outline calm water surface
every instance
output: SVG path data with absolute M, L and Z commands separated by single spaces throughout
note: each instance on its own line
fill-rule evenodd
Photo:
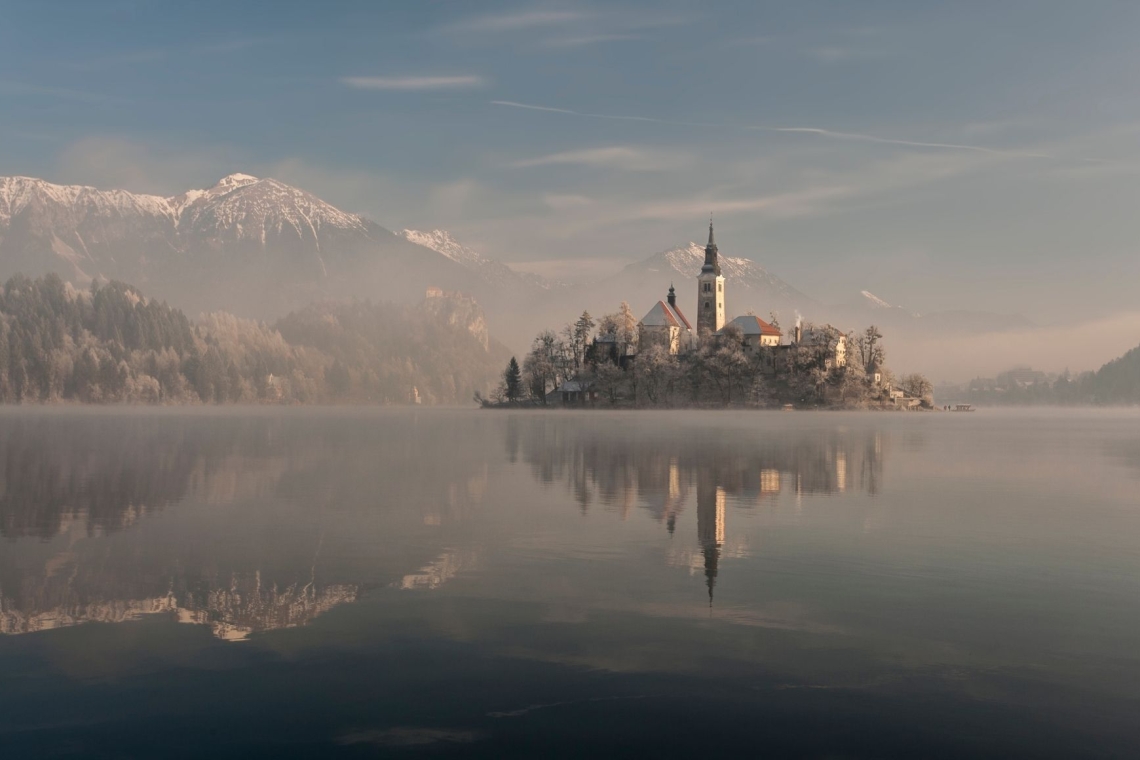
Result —
M 0 419 L 0 757 L 602 757 L 737 756 L 830 758 L 1140 757 L 1140 412 L 979 412 L 975 414 L 556 413 L 350 410 L 199 411 L 5 410 Z

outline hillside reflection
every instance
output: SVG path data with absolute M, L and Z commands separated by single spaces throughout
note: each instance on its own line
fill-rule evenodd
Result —
M 695 543 L 670 542 L 666 562 L 704 575 L 711 604 L 724 559 L 742 556 L 744 537 L 733 513 L 818 495 L 880 492 L 889 437 L 880 432 L 789 424 L 767 431 L 754 425 L 784 418 L 757 417 L 725 427 L 697 417 L 512 414 L 377 412 L 373 416 L 323 411 L 310 413 L 7 413 L 0 428 L 0 633 L 19 634 L 91 622 L 121 622 L 156 613 L 210 628 L 217 637 L 236 641 L 259 631 L 300 626 L 376 587 L 426 593 L 488 569 L 517 536 L 518 516 L 539 484 L 566 489 L 569 509 L 644 516 L 672 534 L 695 521 Z
M 505 435 L 509 460 L 521 458 L 529 465 L 535 478 L 546 484 L 564 483 L 583 513 L 597 503 L 626 519 L 636 509 L 645 510 L 674 534 L 678 517 L 686 508 L 695 506 L 698 543 L 711 604 L 725 542 L 726 512 L 729 500 L 739 509 L 776 502 L 782 496 L 828 495 L 859 491 L 875 497 L 883 485 L 883 465 L 890 439 L 879 430 L 856 431 L 841 429 L 767 431 L 734 426 L 718 431 L 714 426 L 686 427 L 643 425 L 590 426 L 566 417 L 511 418 Z M 910 446 L 922 446 L 917 439 Z
M 19 634 L 91 622 L 120 622 L 151 614 L 168 614 L 181 622 L 209 626 L 216 636 L 236 641 L 259 631 L 303 625 L 333 607 L 356 599 L 363 587 L 405 583 L 436 555 L 436 546 L 409 547 L 384 543 L 394 535 L 412 535 L 464 520 L 487 486 L 487 456 L 456 439 L 445 425 L 419 426 L 413 416 L 394 416 L 381 424 L 344 417 L 258 415 L 9 413 L 0 430 L 0 633 Z M 363 566 L 352 562 L 370 542 L 374 549 Z M 456 571 L 445 567 L 432 582 L 437 586 Z

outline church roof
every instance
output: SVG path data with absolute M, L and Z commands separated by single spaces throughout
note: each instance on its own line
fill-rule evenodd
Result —
M 692 328 L 690 324 L 678 307 L 670 305 L 663 301 L 658 301 L 641 321 L 642 325 L 649 327 L 657 327 L 676 326 L 691 330 Z
M 746 315 L 735 318 L 730 324 L 736 324 L 745 336 L 755 335 L 768 336 L 774 336 L 778 337 L 782 335 L 781 331 L 773 325 L 765 321 L 754 315 Z

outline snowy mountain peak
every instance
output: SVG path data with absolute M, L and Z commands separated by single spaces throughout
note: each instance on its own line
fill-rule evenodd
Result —
M 762 281 L 778 290 L 794 293 L 793 289 L 785 283 L 772 275 L 763 267 L 750 259 L 718 255 L 723 275 L 727 278 L 738 281 Z M 704 261 L 706 247 L 693 241 L 688 244 L 659 254 L 679 275 L 690 279 L 697 276 Z
M 257 177 L 239 172 L 231 174 L 218 181 L 215 187 L 236 187 L 260 181 Z
M 245 174 L 234 174 L 223 179 L 217 186 L 206 191 L 192 192 L 172 201 L 179 209 L 179 227 L 196 234 L 259 242 L 263 246 L 281 234 L 290 239 L 311 240 L 319 249 L 322 238 L 330 230 L 339 235 L 350 234 L 370 237 L 368 225 L 360 216 L 344 212 L 307 192 L 270 178 L 260 179 Z
M 409 241 L 435 251 L 459 263 L 467 265 L 477 265 L 485 263 L 488 259 L 477 252 L 464 246 L 454 239 L 448 231 L 438 229 L 427 231 L 404 229 L 400 234 Z
M 873 294 L 866 290 L 862 290 L 861 294 L 867 303 L 871 306 L 875 308 L 889 309 L 894 308 L 891 304 Z
M 806 303 L 809 299 L 801 293 L 751 259 L 719 255 L 719 261 L 723 274 L 729 282 L 733 293 L 738 297 L 751 298 L 751 294 L 776 301 Z M 661 252 L 641 261 L 626 265 L 622 276 L 643 281 L 648 278 L 660 284 L 673 280 L 680 287 L 697 276 L 704 262 L 705 246 L 693 241 L 682 246 Z
M 439 229 L 428 231 L 405 229 L 398 234 L 412 243 L 434 251 L 476 273 L 486 282 L 503 286 L 523 286 L 545 290 L 562 287 L 560 283 L 553 283 L 535 274 L 515 271 L 502 262 L 489 258 L 461 244 L 447 231 Z
M 157 196 L 131 193 L 120 190 L 103 191 L 92 187 L 79 185 L 57 185 L 41 179 L 22 176 L 0 177 L 0 223 L 6 223 L 29 208 L 64 211 L 71 215 L 100 214 L 136 214 L 169 216 L 171 212 L 168 200 Z

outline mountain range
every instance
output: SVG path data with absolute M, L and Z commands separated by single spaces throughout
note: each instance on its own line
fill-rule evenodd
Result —
M 391 232 L 365 217 L 339 209 L 309 193 L 276 180 L 235 173 L 209 187 L 167 197 L 52 183 L 30 177 L 0 177 L 0 280 L 18 272 L 33 275 L 55 272 L 81 288 L 95 279 L 127 281 L 191 313 L 223 309 L 243 316 L 271 319 L 314 300 L 349 297 L 402 302 L 419 301 L 428 287 L 464 291 L 485 306 L 490 332 L 519 351 L 538 330 L 563 324 L 586 309 L 596 316 L 627 301 L 638 315 L 664 297 L 671 283 L 677 287 L 682 309 L 695 299 L 690 288 L 704 258 L 704 246 L 692 242 L 645 258 L 596 283 L 568 285 L 525 273 L 459 243 L 445 230 Z M 809 319 L 853 326 L 875 319 L 907 328 L 974 322 L 973 329 L 1001 323 L 996 314 L 974 318 L 965 313 L 946 319 L 895 308 L 865 292 L 858 304 L 836 308 L 822 305 L 749 259 L 721 255 L 721 266 L 729 280 L 728 307 L 733 313 L 802 313 Z

